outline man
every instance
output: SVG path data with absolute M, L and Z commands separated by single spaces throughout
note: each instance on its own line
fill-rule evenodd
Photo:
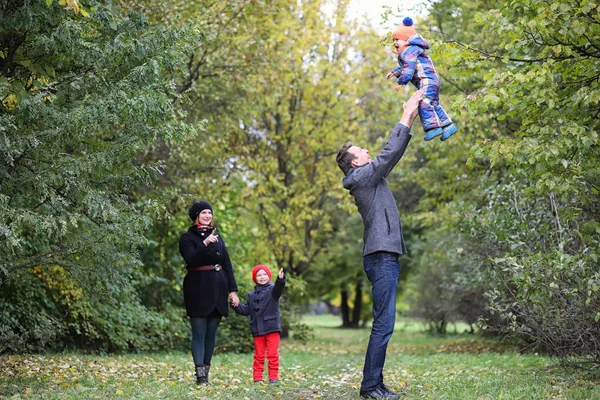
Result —
M 362 398 L 374 398 L 397 399 L 398 395 L 387 388 L 383 382 L 383 370 L 388 342 L 394 330 L 396 307 L 396 296 L 400 266 L 397 256 L 406 253 L 400 218 L 395 200 L 385 179 L 403 155 L 412 136 L 410 132 L 413 122 L 418 113 L 419 102 L 423 97 L 423 92 L 419 89 L 403 106 L 404 111 L 399 123 L 394 127 L 388 140 L 379 156 L 371 160 L 368 150 L 355 146 L 348 142 L 340 150 L 336 158 L 339 167 L 344 173 L 343 186 L 353 196 L 364 225 L 363 267 L 372 286 L 373 308 L 373 324 L 365 359 L 360 394 Z

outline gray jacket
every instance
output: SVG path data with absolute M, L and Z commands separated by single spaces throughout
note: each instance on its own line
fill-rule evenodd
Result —
M 364 225 L 364 239 L 363 256 L 379 251 L 384 251 L 403 254 L 407 251 L 404 242 L 400 218 L 395 200 L 386 180 L 388 175 L 401 158 L 411 138 L 410 129 L 399 122 L 393 129 L 387 142 L 380 154 L 371 162 L 349 170 L 347 174 L 343 179 L 343 187 L 348 190 L 354 198 Z

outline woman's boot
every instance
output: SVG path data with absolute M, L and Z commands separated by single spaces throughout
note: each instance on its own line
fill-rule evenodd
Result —
M 210 386 L 209 377 L 210 365 L 205 365 L 205 379 L 204 383 L 206 386 Z
M 198 385 L 203 384 L 207 385 L 208 384 L 207 373 L 207 366 L 203 365 L 199 365 L 201 366 L 196 366 L 195 370 L 196 374 L 196 382 Z

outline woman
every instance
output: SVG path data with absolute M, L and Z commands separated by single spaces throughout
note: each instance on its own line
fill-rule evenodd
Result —
M 238 306 L 237 285 L 234 277 L 232 265 L 224 242 L 212 224 L 213 220 L 212 206 L 206 201 L 197 201 L 189 208 L 189 215 L 193 222 L 188 231 L 181 236 L 179 246 L 180 252 L 186 263 L 187 273 L 184 279 L 183 290 L 186 313 L 190 320 L 192 331 L 191 349 L 195 368 L 197 384 L 209 385 L 208 377 L 216 340 L 216 332 L 222 317 L 228 315 L 228 300 L 234 306 Z

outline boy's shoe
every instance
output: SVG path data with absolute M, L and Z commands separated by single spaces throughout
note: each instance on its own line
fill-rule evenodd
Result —
M 443 128 L 443 132 L 441 138 L 442 142 L 446 140 L 455 133 L 457 132 L 458 128 L 453 124 L 452 124 Z
M 433 139 L 441 134 L 442 134 L 443 130 L 442 128 L 435 128 L 425 132 L 426 134 L 424 138 L 424 140 L 428 141 Z
M 269 384 L 277 384 L 280 382 L 277 380 L 269 380 Z
M 260 384 L 264 382 L 261 380 L 254 380 L 253 382 L 256 384 Z

